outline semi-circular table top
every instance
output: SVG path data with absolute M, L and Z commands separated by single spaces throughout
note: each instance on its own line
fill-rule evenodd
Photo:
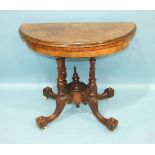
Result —
M 134 35 L 136 30 L 136 25 L 132 22 L 95 22 L 93 23 L 38 23 L 22 24 L 19 29 L 20 34 L 22 38 L 26 41 L 29 47 L 38 52 L 49 56 L 74 58 L 87 57 L 93 57 L 105 55 L 120 51 L 128 46 L 129 42 Z

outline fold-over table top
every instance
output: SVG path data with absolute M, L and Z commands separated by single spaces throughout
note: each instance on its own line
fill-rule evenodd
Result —
M 133 37 L 136 30 L 136 25 L 131 22 L 96 22 L 92 23 L 45 23 L 23 24 L 21 25 L 19 31 L 21 36 L 27 43 L 29 47 L 38 52 L 46 55 L 60 57 L 79 57 L 77 58 L 84 57 L 93 57 L 100 56 L 113 53 L 121 50 L 127 47 L 130 40 Z

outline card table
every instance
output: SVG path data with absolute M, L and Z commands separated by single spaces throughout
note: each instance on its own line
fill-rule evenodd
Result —
M 29 47 L 35 51 L 48 56 L 52 56 L 56 58 L 58 71 L 57 85 L 58 93 L 56 93 L 49 87 L 43 88 L 43 94 L 45 98 L 52 98 L 56 100 L 56 109 L 51 115 L 47 116 L 41 116 L 36 119 L 37 126 L 43 130 L 48 124 L 54 120 L 60 115 L 64 108 L 66 104 L 74 103 L 78 109 L 81 103 L 89 106 L 92 112 L 97 119 L 111 130 L 113 130 L 118 126 L 118 121 L 114 118 L 105 118 L 99 111 L 98 104 L 98 100 L 109 99 L 114 96 L 114 89 L 110 88 L 106 88 L 100 95 L 97 91 L 97 87 L 95 73 L 95 67 L 96 57 L 102 56 L 115 53 L 120 51 L 124 49 L 128 46 L 130 41 L 133 37 L 136 31 L 136 27 L 135 23 L 131 22 L 81 22 L 77 23 L 25 23 L 20 26 L 19 31 L 21 38 L 26 42 Z M 78 74 L 75 66 L 72 81 L 68 83 L 66 79 L 67 75 L 67 72 L 65 64 L 65 58 L 89 58 L 90 68 L 89 75 L 89 79 L 87 84 L 81 82 Z

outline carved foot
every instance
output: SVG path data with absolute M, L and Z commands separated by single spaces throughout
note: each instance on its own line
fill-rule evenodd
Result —
M 36 118 L 36 122 L 37 126 L 41 129 L 43 129 L 47 126 L 48 122 L 48 118 L 43 116 L 39 116 L 41 117 Z
M 41 116 L 37 118 L 36 119 L 37 126 L 42 129 L 46 127 L 48 123 L 49 123 L 51 122 L 59 116 L 63 110 L 66 104 L 67 103 L 69 102 L 69 98 L 66 94 L 66 96 L 57 96 L 56 104 L 56 108 L 54 112 L 53 111 L 53 115 L 52 113 L 51 115 L 47 117 Z
M 118 123 L 118 121 L 117 120 L 113 118 L 110 118 L 105 121 L 105 125 L 111 130 L 113 130 L 117 127 Z
M 55 99 L 57 95 L 53 92 L 52 88 L 48 87 L 47 87 L 43 89 L 43 94 L 46 100 L 49 96 L 50 97 Z
M 113 130 L 117 127 L 118 123 L 118 121 L 116 119 L 112 118 L 106 119 L 108 118 L 103 117 L 100 113 L 98 109 L 98 103 L 96 98 L 91 98 L 93 99 L 89 100 L 88 101 L 90 108 L 94 115 L 100 122 L 108 127 L 108 129 Z
M 105 98 L 109 99 L 114 96 L 114 89 L 113 89 L 109 87 L 110 88 L 106 88 L 102 94 L 98 94 L 98 98 L 99 100 L 103 99 L 107 99 Z

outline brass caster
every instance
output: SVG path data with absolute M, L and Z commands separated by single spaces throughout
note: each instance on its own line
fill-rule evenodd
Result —
M 47 130 L 47 126 L 46 125 L 43 129 L 45 130 L 46 128 Z
M 47 96 L 43 96 L 43 97 L 46 101 L 48 98 Z
M 108 101 L 111 101 L 112 99 L 113 98 L 108 98 Z

